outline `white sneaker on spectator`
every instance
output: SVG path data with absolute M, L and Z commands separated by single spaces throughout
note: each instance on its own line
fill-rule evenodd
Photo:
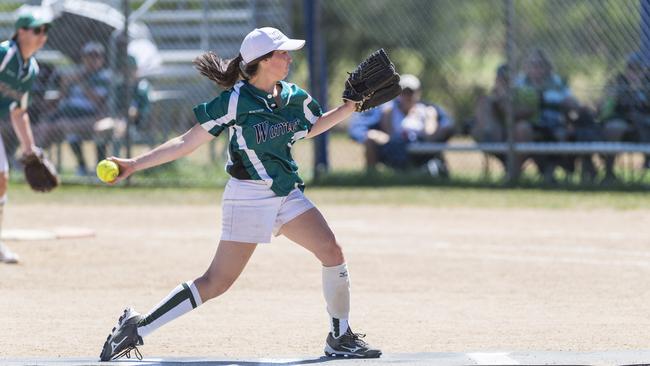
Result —
M 12 264 L 18 263 L 19 259 L 18 255 L 10 250 L 9 248 L 0 243 L 0 262 L 2 262 Z
M 426 164 L 426 169 L 430 176 L 436 178 L 445 178 L 445 179 L 449 177 L 449 173 L 447 169 L 446 165 L 441 159 L 437 158 L 431 158 Z

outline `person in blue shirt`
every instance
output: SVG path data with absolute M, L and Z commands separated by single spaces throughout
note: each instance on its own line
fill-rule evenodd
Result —
M 433 175 L 447 177 L 448 171 L 443 155 L 439 153 L 434 153 L 427 155 L 412 155 L 407 152 L 407 145 L 414 142 L 446 142 L 454 133 L 454 122 L 441 106 L 427 104 L 421 101 L 421 82 L 415 75 L 405 74 L 401 76 L 400 84 L 403 90 L 399 97 L 379 107 L 354 116 L 349 125 L 349 134 L 351 138 L 365 146 L 365 155 L 366 167 L 368 171 L 374 171 L 378 163 L 382 163 L 394 169 L 419 168 L 425 168 Z

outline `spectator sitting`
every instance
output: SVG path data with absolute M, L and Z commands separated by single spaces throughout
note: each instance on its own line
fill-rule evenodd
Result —
M 65 137 L 69 142 L 77 161 L 77 173 L 84 175 L 88 172 L 81 146 L 82 140 L 95 138 L 94 128 L 95 122 L 109 115 L 107 101 L 111 80 L 110 72 L 105 66 L 105 49 L 99 42 L 89 42 L 83 46 L 81 64 L 79 68 L 71 74 L 62 77 L 62 98 L 57 110 L 47 123 L 41 124 L 42 128 L 37 128 L 35 132 L 37 140 L 45 147 L 60 141 Z M 97 160 L 102 160 L 106 155 L 105 147 L 98 144 L 97 153 Z
M 129 84 L 131 88 L 129 95 L 130 99 L 128 108 L 124 108 L 125 100 L 123 97 L 126 93 L 125 83 L 121 82 L 116 87 L 116 111 L 118 115 L 127 115 L 129 122 L 133 128 L 130 130 L 132 139 L 136 140 L 143 141 L 150 145 L 154 144 L 152 137 L 147 134 L 144 131 L 151 108 L 150 97 L 151 86 L 148 80 L 138 75 L 137 61 L 134 57 L 129 55 L 128 58 Z M 113 140 L 114 144 L 114 154 L 117 155 L 122 143 L 122 138 L 126 131 L 126 118 L 107 118 L 98 122 L 95 128 L 98 133 L 102 133 L 103 128 L 108 128 L 108 138 L 104 140 L 104 144 L 108 140 Z
M 506 124 L 507 114 L 507 90 L 509 81 L 509 71 L 508 66 L 504 64 L 497 68 L 494 85 L 489 95 L 479 98 L 475 108 L 475 120 L 470 132 L 471 136 L 479 143 L 494 143 L 507 141 L 507 128 Z M 539 118 L 539 98 L 537 92 L 529 87 L 520 86 L 512 89 L 513 103 L 513 118 L 515 124 L 524 123 L 530 124 L 530 122 Z M 523 159 L 519 158 L 516 162 L 515 177 L 519 173 Z M 504 154 L 496 154 L 497 158 L 506 166 L 506 159 Z M 514 136 L 516 142 L 521 142 L 525 135 L 518 134 Z
M 516 87 L 532 88 L 538 93 L 540 100 L 540 112 L 537 120 L 518 123 L 515 128 L 516 140 L 524 142 L 530 141 L 541 142 L 566 142 L 570 140 L 569 128 L 566 117 L 567 113 L 572 110 L 578 110 L 580 106 L 569 88 L 559 76 L 553 72 L 553 67 L 545 53 L 539 49 L 535 49 L 529 56 L 525 64 L 524 74 L 520 75 L 515 83 Z M 569 172 L 573 171 L 573 165 L 572 160 L 566 156 L 548 156 L 538 155 L 533 158 L 546 183 L 555 183 L 554 173 L 557 166 L 561 166 Z
M 132 124 L 137 127 L 141 134 L 145 127 L 146 121 L 150 113 L 151 107 L 150 95 L 151 91 L 151 84 L 147 79 L 138 75 L 138 71 L 136 59 L 129 55 L 129 69 L 131 73 L 132 90 L 130 95 L 131 97 L 131 102 L 128 111 L 128 117 Z
M 600 110 L 599 117 L 603 127 L 603 134 L 606 141 L 615 142 L 628 141 L 649 143 L 650 139 L 650 91 L 647 85 L 647 68 L 641 54 L 635 53 L 628 57 L 624 71 L 620 73 L 608 84 L 605 97 Z M 605 160 L 605 168 L 606 172 L 604 182 L 615 181 L 614 169 L 615 155 L 606 155 Z M 650 169 L 650 158 L 645 155 L 644 168 Z
M 440 106 L 428 105 L 420 101 L 421 95 L 421 84 L 419 79 L 413 75 L 406 74 L 401 77 L 400 84 L 403 90 L 399 97 L 375 109 L 354 116 L 350 123 L 349 133 L 354 140 L 365 145 L 366 168 L 370 171 L 376 170 L 376 164 L 380 162 L 395 169 L 404 169 L 409 167 L 426 168 L 433 175 L 448 176 L 448 171 L 443 156 L 439 153 L 422 156 L 409 154 L 406 148 L 409 143 L 426 141 L 433 142 L 446 142 L 453 134 L 454 128 L 452 120 Z

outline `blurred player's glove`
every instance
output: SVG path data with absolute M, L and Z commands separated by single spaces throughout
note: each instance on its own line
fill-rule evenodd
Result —
M 44 155 L 43 151 L 39 149 L 35 149 L 34 153 L 22 157 L 21 162 L 23 164 L 25 177 L 26 180 L 33 190 L 41 192 L 48 192 L 55 188 L 59 185 L 59 179 L 55 167 Z
M 373 108 L 393 99 L 400 94 L 402 90 L 399 84 L 400 77 L 385 51 L 381 49 L 372 54 L 358 65 L 356 69 L 350 74 L 346 82 L 342 98 L 357 103 L 356 111 L 359 112 Z

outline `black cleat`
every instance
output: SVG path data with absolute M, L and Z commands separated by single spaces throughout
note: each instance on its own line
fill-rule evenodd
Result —
M 142 356 L 136 346 L 143 345 L 142 337 L 138 335 L 137 330 L 138 324 L 144 317 L 131 308 L 126 308 L 120 317 L 116 326 L 112 330 L 104 344 L 100 357 L 100 361 L 108 361 L 118 359 L 124 356 L 130 359 L 130 352 L 134 349 L 136 358 L 141 360 Z
M 382 353 L 379 349 L 372 349 L 367 343 L 360 338 L 365 338 L 365 334 L 353 333 L 349 327 L 347 332 L 338 338 L 334 338 L 331 332 L 328 334 L 324 351 L 326 356 L 331 357 L 369 358 L 379 358 Z

